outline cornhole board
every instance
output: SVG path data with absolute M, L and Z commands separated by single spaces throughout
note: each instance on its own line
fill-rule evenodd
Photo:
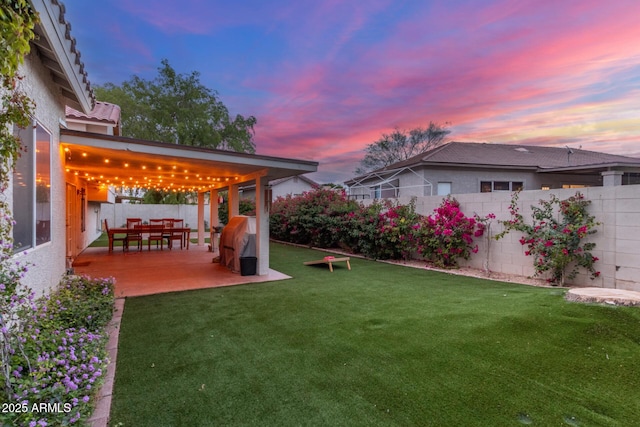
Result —
M 349 271 L 350 269 L 351 271 L 350 262 L 350 258 L 348 257 L 334 258 L 336 257 L 325 257 L 324 259 L 311 261 L 303 262 L 304 265 L 328 264 L 329 266 L 330 271 L 333 272 L 333 263 L 338 262 L 346 262 Z

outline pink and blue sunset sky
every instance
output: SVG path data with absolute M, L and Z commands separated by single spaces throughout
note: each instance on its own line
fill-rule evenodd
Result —
M 72 29 L 92 84 L 119 83 L 135 75 L 151 80 L 165 57 L 179 73 L 201 72 L 201 83 L 216 91 L 232 114 L 254 115 L 258 120 L 255 139 L 258 154 L 320 161 L 319 172 L 309 176 L 319 182 L 341 182 L 352 177 L 367 145 L 397 127 L 406 130 L 432 122 L 451 122 L 449 140 L 572 147 L 640 157 L 640 2 L 633 0 L 444 0 L 433 1 L 361 0 L 269 1 L 171 0 L 64 0 Z

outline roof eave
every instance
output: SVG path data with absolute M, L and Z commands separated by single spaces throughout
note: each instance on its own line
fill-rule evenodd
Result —
M 60 89 L 62 95 L 67 101 L 67 105 L 88 114 L 92 109 L 95 101 L 90 83 L 84 70 L 84 65 L 80 60 L 80 53 L 76 50 L 75 41 L 70 35 L 70 25 L 64 18 L 64 6 L 60 3 L 49 0 L 29 0 L 39 14 L 40 22 L 35 28 L 38 38 L 32 43 L 40 50 L 42 63 L 51 71 L 53 81 Z
M 605 163 L 585 165 L 573 166 L 568 166 L 556 168 L 538 168 L 537 172 L 542 173 L 548 173 L 569 172 L 574 171 L 597 170 L 618 170 L 626 168 L 640 169 L 640 163 L 634 163 L 615 162 L 611 163 Z
M 303 173 L 316 172 L 319 163 L 314 161 L 292 159 L 213 149 L 208 148 L 173 144 L 100 134 L 65 129 L 61 129 L 60 134 L 65 136 L 66 141 L 82 145 L 90 145 L 96 147 L 113 149 L 115 145 L 121 150 L 154 155 L 161 155 L 170 156 L 178 150 L 183 158 L 201 159 L 234 163 L 241 163 L 251 165 L 256 165 L 273 168 L 284 168 L 297 170 Z

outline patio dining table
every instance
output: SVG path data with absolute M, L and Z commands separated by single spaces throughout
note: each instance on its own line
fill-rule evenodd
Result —
M 189 244 L 190 242 L 189 237 L 191 229 L 188 227 L 173 227 L 153 228 L 148 225 L 137 225 L 133 228 L 121 227 L 108 229 L 109 252 L 113 252 L 113 247 L 114 235 L 119 234 L 130 234 L 134 233 L 140 235 L 147 234 L 152 231 L 154 232 L 171 233 L 182 233 L 183 242 L 187 250 L 189 249 Z

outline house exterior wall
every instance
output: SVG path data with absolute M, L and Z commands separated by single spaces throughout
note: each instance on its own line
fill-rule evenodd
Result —
M 305 192 L 313 189 L 312 185 L 311 185 L 306 181 L 297 177 L 293 177 L 272 187 L 272 200 L 274 200 L 278 197 L 284 197 L 290 194 L 293 196 L 300 195 Z
M 77 122 L 67 118 L 66 123 L 68 129 L 86 132 L 96 133 L 110 135 L 114 135 L 113 126 L 111 125 L 96 124 L 81 122 Z
M 539 173 L 529 170 L 509 170 L 478 168 L 444 167 L 419 167 L 399 173 L 394 179 L 398 179 L 399 187 L 398 197 L 417 197 L 437 195 L 438 183 L 451 183 L 451 194 L 467 194 L 480 192 L 480 182 L 485 181 L 495 181 L 524 182 L 524 190 L 535 190 L 547 186 L 552 189 L 558 189 L 565 185 L 601 186 L 602 180 L 601 176 L 569 174 L 553 174 Z M 350 191 L 350 195 L 360 199 L 367 199 L 366 195 L 375 198 L 369 187 L 374 186 L 381 180 L 372 179 L 366 181 L 360 186 L 353 187 Z
M 22 89 L 35 103 L 35 118 L 51 135 L 51 241 L 37 246 L 15 255 L 16 261 L 27 263 L 29 267 L 22 283 L 35 291 L 37 296 L 47 292 L 56 286 L 66 271 L 65 254 L 65 183 L 63 167 L 63 157 L 59 145 L 59 124 L 65 113 L 63 100 L 51 78 L 48 70 L 43 66 L 35 55 L 28 55 L 19 70 L 19 74 L 25 76 L 21 82 Z M 13 200 L 13 195 L 9 189 L 8 200 Z
M 272 194 L 272 201 L 277 199 L 279 197 L 284 197 L 288 195 L 299 195 L 305 192 L 313 189 L 313 186 L 304 180 L 293 176 L 292 178 L 271 186 Z M 255 187 L 252 188 L 244 189 L 243 188 L 241 196 L 242 199 L 256 200 Z
M 602 273 L 594 281 L 582 272 L 573 280 L 567 283 L 579 286 L 590 286 L 640 291 L 640 226 L 637 220 L 640 216 L 640 185 L 630 185 L 611 187 L 592 187 L 579 190 L 591 204 L 588 211 L 601 223 L 597 228 L 597 233 L 587 238 L 597 244 L 592 254 L 600 259 L 595 264 L 596 269 Z M 488 193 L 464 194 L 454 196 L 461 206 L 462 210 L 468 217 L 476 213 L 483 217 L 492 212 L 497 218 L 491 222 L 490 232 L 475 241 L 479 247 L 479 252 L 475 254 L 467 261 L 461 260 L 460 265 L 483 269 L 486 265 L 490 271 L 525 276 L 532 276 L 534 272 L 532 258 L 524 254 L 526 247 L 520 244 L 521 232 L 511 232 L 499 241 L 489 238 L 504 230 L 498 221 L 510 219 L 509 207 L 512 195 L 508 191 Z M 531 206 L 538 206 L 539 200 L 548 200 L 552 193 L 561 199 L 566 199 L 576 194 L 576 189 L 522 191 L 519 196 L 519 208 L 526 222 L 531 220 Z M 442 201 L 442 196 L 416 198 L 416 212 L 429 216 Z M 409 203 L 410 197 L 397 199 L 401 203 Z

